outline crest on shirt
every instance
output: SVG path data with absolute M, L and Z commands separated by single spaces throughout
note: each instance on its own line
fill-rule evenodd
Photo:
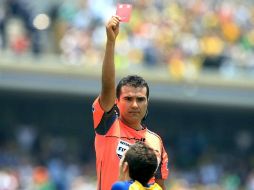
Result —
M 120 140 L 117 146 L 116 150 L 117 156 L 121 159 L 124 154 L 125 151 L 129 149 L 129 146 L 132 145 L 128 142 L 121 140 Z

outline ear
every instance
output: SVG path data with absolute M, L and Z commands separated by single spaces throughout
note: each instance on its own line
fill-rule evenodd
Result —
M 146 119 L 148 115 L 148 107 L 145 114 L 145 115 L 142 120 L 144 122 Z
M 124 162 L 122 168 L 123 168 L 123 172 L 126 173 L 128 173 L 129 169 L 128 163 L 126 162 Z

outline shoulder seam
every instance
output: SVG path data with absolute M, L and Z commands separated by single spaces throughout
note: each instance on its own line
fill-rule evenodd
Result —
M 151 131 L 148 129 L 147 130 L 147 131 L 155 136 L 161 140 L 162 140 L 160 136 L 156 133 Z

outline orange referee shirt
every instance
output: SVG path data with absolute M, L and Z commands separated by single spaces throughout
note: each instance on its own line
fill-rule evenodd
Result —
M 96 166 L 97 178 L 97 190 L 111 190 L 112 184 L 118 180 L 119 174 L 119 162 L 123 154 L 128 148 L 132 144 L 133 144 L 137 141 L 143 141 L 152 148 L 156 151 L 159 162 L 159 165 L 154 178 L 161 179 L 167 179 L 168 175 L 168 157 L 163 145 L 161 138 L 156 134 L 152 132 L 146 128 L 138 131 L 127 126 L 119 120 L 119 111 L 116 104 L 109 112 L 104 112 L 99 103 L 99 97 L 93 102 L 93 116 L 95 135 Z

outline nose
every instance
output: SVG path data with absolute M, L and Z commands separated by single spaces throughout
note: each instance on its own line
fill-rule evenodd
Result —
M 138 106 L 137 101 L 135 100 L 133 100 L 132 105 L 132 107 L 137 108 Z

